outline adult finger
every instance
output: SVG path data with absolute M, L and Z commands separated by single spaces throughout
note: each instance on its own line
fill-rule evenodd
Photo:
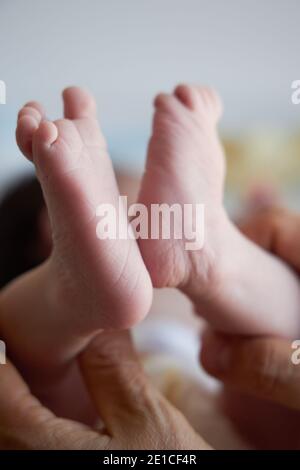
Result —
M 110 440 L 108 436 L 100 434 L 79 423 L 63 419 L 58 418 L 49 410 L 42 405 L 30 392 L 29 388 L 13 365 L 9 362 L 0 366 L 0 449 L 6 450 L 9 449 L 75 449 L 104 449 L 108 447 Z
M 201 363 L 208 373 L 218 378 L 227 384 L 233 385 L 244 391 L 269 400 L 300 410 L 300 364 L 297 365 L 297 355 L 300 359 L 300 347 L 298 352 L 292 349 L 292 341 L 274 338 L 255 338 L 229 337 L 215 333 L 210 330 L 203 336 L 203 345 L 201 353 Z
M 300 252 L 299 248 L 300 238 L 300 215 L 279 207 L 277 208 L 272 208 L 260 211 L 238 225 L 239 227 L 246 236 L 266 250 L 273 253 L 289 264 L 292 267 L 300 272 Z

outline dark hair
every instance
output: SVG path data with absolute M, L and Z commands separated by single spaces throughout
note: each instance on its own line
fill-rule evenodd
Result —
M 0 289 L 13 279 L 36 266 L 42 261 L 39 257 L 36 247 L 38 243 L 38 218 L 44 206 L 44 201 L 42 191 L 38 180 L 34 177 L 26 177 L 16 183 L 6 192 L 0 204 Z

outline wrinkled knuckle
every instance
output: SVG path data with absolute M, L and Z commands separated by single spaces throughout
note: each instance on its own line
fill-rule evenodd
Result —
M 60 446 L 62 437 L 60 422 L 54 424 L 48 425 L 46 430 L 47 434 L 47 440 L 45 440 L 45 443 L 48 442 L 52 448 L 57 448 L 57 446 Z M 67 438 L 69 434 L 68 429 L 64 429 L 64 436 Z

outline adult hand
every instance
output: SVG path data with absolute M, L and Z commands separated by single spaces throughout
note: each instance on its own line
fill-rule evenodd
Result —
M 300 410 L 300 365 L 297 360 L 300 356 L 292 347 L 292 341 L 274 338 L 250 338 L 228 337 L 210 331 L 203 337 L 203 346 L 201 354 L 201 361 L 205 369 L 212 375 L 220 379 L 227 384 L 233 385 L 240 390 L 287 406 L 287 407 Z M 288 263 L 295 270 L 300 272 L 300 216 L 283 209 L 274 208 L 259 212 L 241 226 L 242 232 L 259 245 Z M 296 360 L 292 361 L 293 353 Z M 293 345 L 297 349 L 297 343 Z
M 0 449 L 87 449 L 104 450 L 127 449 L 209 449 L 209 447 L 191 427 L 180 412 L 170 405 L 167 401 L 149 382 L 140 364 L 127 332 L 98 334 L 80 358 L 80 365 L 89 393 L 104 424 L 102 432 L 76 422 L 56 417 L 52 412 L 44 407 L 30 392 L 24 381 L 11 363 L 0 366 Z

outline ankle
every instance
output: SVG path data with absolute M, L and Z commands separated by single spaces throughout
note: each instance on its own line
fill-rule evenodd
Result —
M 227 277 L 228 269 L 230 264 L 229 253 L 229 249 L 234 231 L 236 230 L 222 206 L 219 211 L 212 214 L 208 214 L 209 220 L 205 219 L 207 228 L 205 236 L 205 242 L 201 252 L 196 252 L 189 258 L 189 267 L 186 281 L 180 288 L 191 300 L 195 306 L 215 302 L 215 299 L 219 297 Z

